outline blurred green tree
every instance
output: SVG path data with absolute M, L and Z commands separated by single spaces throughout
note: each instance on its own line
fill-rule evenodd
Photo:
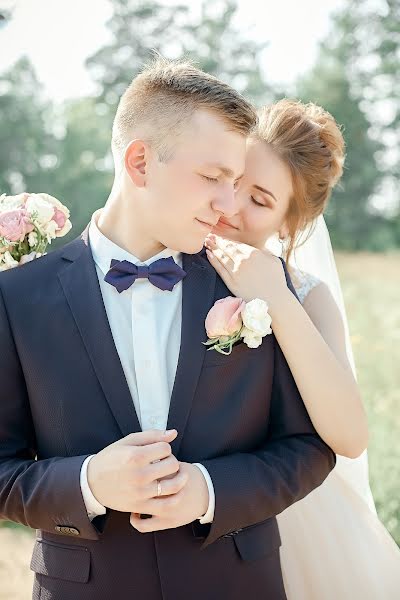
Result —
M 262 74 L 260 66 L 260 55 L 266 44 L 253 41 L 240 32 L 234 23 L 238 3 L 234 0 L 203 0 L 198 6 L 198 12 L 187 4 L 166 5 L 156 0 L 112 0 L 113 14 L 108 23 L 108 28 L 111 34 L 111 41 L 87 60 L 87 65 L 98 85 L 99 101 L 108 107 L 111 119 L 114 114 L 120 96 L 134 77 L 151 58 L 153 49 L 170 58 L 179 58 L 186 57 L 194 60 L 199 67 L 229 83 L 245 94 L 255 102 L 262 102 L 272 99 L 273 95 Z
M 67 237 L 54 241 L 52 248 L 54 249 L 80 234 L 90 219 L 90 215 L 98 208 L 104 205 L 112 185 L 113 180 L 110 159 L 108 152 L 110 133 L 108 127 L 104 125 L 103 117 L 95 99 L 90 97 L 65 102 L 57 117 L 57 121 L 61 137 L 58 147 L 57 156 L 57 165 L 52 174 L 52 180 L 48 187 L 47 191 L 61 200 L 70 208 L 73 227 Z
M 385 52 L 386 28 L 375 15 L 365 10 L 366 4 L 350 1 L 334 16 L 332 30 L 320 47 L 317 61 L 313 69 L 298 82 L 297 93 L 302 99 L 317 102 L 329 110 L 343 127 L 347 148 L 345 171 L 341 186 L 335 190 L 326 215 L 334 246 L 341 249 L 356 250 L 367 249 L 377 251 L 387 250 L 399 245 L 398 230 L 394 222 L 398 219 L 398 210 L 389 210 L 382 200 L 388 176 L 394 177 L 387 165 L 387 147 L 384 132 L 379 127 L 375 116 L 377 99 L 370 90 L 367 65 L 376 63 L 376 52 Z M 364 24 L 374 25 L 374 34 L 368 34 Z M 396 27 L 400 33 L 400 27 L 398 21 L 396 26 L 392 23 L 390 27 Z M 378 197 L 381 205 L 375 204 Z M 384 61 L 378 61 L 382 67 Z
M 399 178 L 400 156 L 400 5 L 399 0 L 366 0 L 362 2 L 350 0 L 336 18 L 338 30 L 350 33 L 346 41 L 353 89 L 363 98 L 363 109 L 368 115 L 374 127 L 373 134 L 383 142 L 388 151 L 380 163 L 380 168 Z
M 0 140 L 0 193 L 18 193 L 26 189 L 35 190 L 42 185 L 47 185 L 47 175 L 54 165 L 56 161 L 55 151 L 56 143 L 51 127 L 52 119 L 52 109 L 51 104 L 42 100 L 41 85 L 37 78 L 33 67 L 26 57 L 21 57 L 14 66 L 0 75 Z
M 379 183 L 381 176 L 376 168 L 374 154 L 381 146 L 369 137 L 368 132 L 370 125 L 366 117 L 360 108 L 360 99 L 352 95 L 340 49 L 336 49 L 336 55 L 322 45 L 318 61 L 313 70 L 298 83 L 298 96 L 305 101 L 313 101 L 328 110 L 342 126 L 346 144 L 346 161 L 342 182 L 334 192 L 326 213 L 326 219 L 331 235 L 333 246 L 350 250 L 360 249 L 368 245 L 368 237 L 376 217 L 370 212 L 368 205 L 369 198 Z
M 109 142 L 109 132 L 97 103 L 93 98 L 85 98 L 66 102 L 57 108 L 42 100 L 41 85 L 28 59 L 22 58 L 9 70 L 0 76 L 0 110 L 2 117 L 0 121 L 0 193 L 12 194 L 27 190 L 36 193 L 45 191 L 57 197 L 70 208 L 73 227 L 68 237 L 54 241 L 49 250 L 53 249 L 79 234 L 86 224 L 93 210 L 104 204 L 112 182 L 111 164 L 107 164 L 107 154 Z

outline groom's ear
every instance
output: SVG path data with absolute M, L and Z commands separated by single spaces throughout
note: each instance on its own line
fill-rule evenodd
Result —
M 130 178 L 136 187 L 145 187 L 146 183 L 146 171 L 149 149 L 145 142 L 139 139 L 137 140 L 132 140 L 128 145 L 125 152 L 125 168 Z

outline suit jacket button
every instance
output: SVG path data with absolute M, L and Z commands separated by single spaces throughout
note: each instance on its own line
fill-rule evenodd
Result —
M 57 526 L 59 525 L 55 526 L 55 530 L 61 533 L 68 535 L 73 535 L 77 536 L 80 535 L 80 531 L 77 528 L 68 526 Z

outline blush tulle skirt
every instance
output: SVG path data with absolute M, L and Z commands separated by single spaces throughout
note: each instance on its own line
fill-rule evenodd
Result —
M 288 600 L 400 600 L 400 550 L 377 516 L 368 482 L 368 466 L 366 452 L 359 459 L 351 460 L 338 457 L 337 465 L 322 485 L 305 498 L 278 515 L 278 522 L 282 540 L 281 555 L 282 571 Z

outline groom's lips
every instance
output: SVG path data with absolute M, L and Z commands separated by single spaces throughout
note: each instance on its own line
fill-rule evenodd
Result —
M 199 224 L 203 226 L 211 231 L 215 226 L 216 225 L 212 224 L 199 220 L 201 219 L 196 219 L 199 223 Z

